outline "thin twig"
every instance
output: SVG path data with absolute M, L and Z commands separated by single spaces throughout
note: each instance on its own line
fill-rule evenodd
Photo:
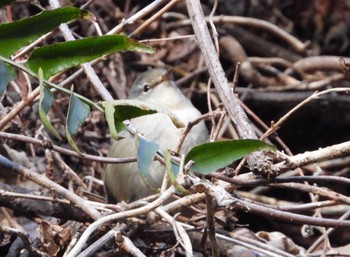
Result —
M 124 20 L 118 25 L 106 34 L 108 35 L 113 34 L 117 34 L 121 32 L 126 25 L 131 24 L 147 15 L 157 8 L 162 4 L 167 2 L 167 0 L 155 0 L 144 8 L 132 16 L 127 19 Z
M 207 217 L 206 215 L 206 218 L 208 231 L 209 239 L 211 245 L 211 249 L 212 251 L 211 256 L 216 257 L 220 256 L 219 255 L 219 249 L 215 234 L 216 234 L 215 224 L 214 219 L 215 221 L 215 204 L 216 206 L 215 198 L 208 193 L 206 193 Z
M 182 240 L 180 242 L 186 252 L 186 256 L 188 257 L 192 257 L 193 255 L 193 253 L 191 241 L 188 235 L 182 225 L 173 218 L 166 212 L 160 207 L 156 209 L 155 208 L 155 213 L 156 213 L 162 217 L 164 219 L 170 224 L 174 227 L 174 234 L 175 232 L 178 236 L 177 237 L 178 240 Z
M 0 232 L 8 234 L 14 234 L 18 236 L 22 241 L 26 250 L 27 250 L 30 256 L 37 257 L 49 257 L 49 255 L 48 254 L 33 248 L 31 243 L 26 233 L 17 229 L 15 229 L 3 226 L 0 225 Z
M 249 26 L 265 30 L 279 37 L 289 44 L 293 48 L 298 52 L 304 52 L 306 47 L 308 43 L 304 43 L 300 41 L 296 38 L 288 33 L 284 30 L 276 25 L 273 24 L 264 20 L 249 17 L 231 16 L 215 16 L 210 19 L 215 23 L 223 24 L 224 23 L 233 23 L 238 25 L 242 25 Z M 191 25 L 192 21 L 190 19 L 186 20 L 183 20 L 171 23 L 168 24 L 168 29 L 172 29 L 176 27 L 186 26 Z M 209 22 L 209 16 L 204 19 L 207 22 Z
M 223 112 L 220 110 L 215 110 L 215 111 L 207 113 L 202 115 L 196 119 L 188 123 L 184 130 L 182 131 L 179 142 L 174 151 L 177 153 L 179 152 L 186 137 L 193 127 L 202 121 L 207 119 L 210 117 L 214 117 L 222 114 Z
M 147 213 L 156 208 L 162 204 L 171 197 L 170 196 L 175 192 L 174 187 L 171 187 L 161 194 L 159 198 L 154 201 L 146 206 L 135 209 L 109 215 L 101 218 L 90 224 L 88 228 L 84 232 L 79 239 L 77 243 L 69 253 L 66 257 L 74 257 L 78 255 L 85 245 L 88 239 L 92 233 L 103 225 L 110 222 L 118 221 L 118 220 L 132 217 L 141 215 Z
M 87 204 L 85 200 L 81 198 L 72 192 L 71 192 L 62 186 L 52 181 L 45 176 L 40 174 L 35 173 L 24 167 L 17 164 L 13 162 L 1 155 L 0 156 L 0 162 L 2 167 L 7 169 L 20 175 L 50 190 L 54 190 L 58 193 L 63 195 L 67 199 L 76 205 L 82 210 L 88 214 L 91 218 L 95 220 L 100 217 L 100 213 L 94 208 Z
M 308 103 L 313 100 L 325 94 L 327 94 L 335 92 L 346 92 L 346 93 L 350 92 L 350 87 L 345 87 L 347 88 L 333 88 L 319 92 L 315 93 L 303 101 L 293 108 L 286 114 L 282 117 L 267 130 L 260 138 L 262 141 L 274 132 L 279 128 L 280 128 L 283 123 L 295 112 Z
M 150 18 L 144 22 L 143 22 L 141 26 L 140 26 L 129 35 L 129 37 L 131 37 L 139 34 L 142 30 L 148 26 L 154 21 L 170 9 L 180 0 L 172 0 L 168 3 L 161 9 Z
M 104 163 L 125 163 L 134 162 L 138 159 L 135 157 L 118 158 L 97 156 L 83 153 L 79 154 L 77 152 L 52 144 L 52 142 L 47 140 L 41 140 L 26 136 L 11 133 L 3 132 L 0 131 L 0 138 L 14 140 L 24 142 L 31 144 L 40 146 L 44 148 L 51 149 L 62 154 L 77 158 L 82 159 Z

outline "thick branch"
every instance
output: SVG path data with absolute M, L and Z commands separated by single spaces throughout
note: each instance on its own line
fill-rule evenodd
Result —
M 193 29 L 211 77 L 221 99 L 235 127 L 241 138 L 246 139 L 257 139 L 254 129 L 246 114 L 240 106 L 238 98 L 231 91 L 225 74 L 218 57 L 207 27 L 204 15 L 199 0 L 188 0 L 186 1 L 190 19 L 191 17 Z M 257 170 L 267 176 L 275 176 L 269 173 L 271 164 L 263 152 L 257 152 L 248 156 L 247 161 L 251 170 Z

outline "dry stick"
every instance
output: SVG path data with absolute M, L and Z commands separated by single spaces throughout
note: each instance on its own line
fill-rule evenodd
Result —
M 128 36 L 131 37 L 139 34 L 145 27 L 149 26 L 149 25 L 163 14 L 173 7 L 179 0 L 171 0 L 171 1 L 155 14 L 146 21 L 134 31 Z
M 183 226 L 172 217 L 160 207 L 156 209 L 155 208 L 154 212 L 161 216 L 166 221 L 173 226 L 173 229 L 177 239 L 186 251 L 186 256 L 193 256 L 193 249 L 190 238 L 189 237 L 186 231 Z
M 312 252 L 324 241 L 325 237 L 322 235 L 307 249 L 307 253 L 311 253 Z M 344 220 L 349 218 L 350 214 L 350 210 L 347 211 L 347 212 L 342 215 L 339 219 L 340 220 Z M 329 236 L 333 231 L 334 233 L 335 228 L 329 228 L 328 230 L 327 228 L 326 235 Z
M 181 208 L 183 206 L 189 206 L 196 202 L 202 201 L 204 199 L 205 195 L 203 194 L 198 194 L 196 195 L 187 196 L 183 198 L 182 198 L 171 203 L 163 207 L 161 207 L 162 209 L 163 210 L 167 212 L 174 212 Z M 219 238 L 222 238 L 226 240 L 230 240 L 228 238 L 219 234 L 215 235 Z M 242 245 L 242 242 L 238 241 L 235 239 L 234 238 L 234 242 L 240 244 L 238 245 Z M 294 216 L 288 215 L 288 219 L 286 216 L 286 221 Z M 275 213 L 273 209 L 272 208 L 272 217 Z M 300 215 L 296 218 L 300 218 L 304 215 Z M 248 208 L 249 207 L 249 203 L 247 203 Z M 247 246 L 245 246 L 249 248 L 251 247 Z M 156 217 L 152 218 L 155 219 L 155 218 Z M 258 251 L 260 250 L 258 249 L 257 249 Z M 308 216 L 303 216 L 306 217 Z M 292 255 L 287 255 L 290 256 Z
M 269 128 L 253 111 L 240 100 L 240 103 L 242 107 L 248 115 L 249 116 L 262 128 L 260 129 L 268 130 Z M 277 144 L 278 143 L 281 148 L 278 149 L 282 149 L 286 154 L 291 155 L 293 154 L 289 148 L 280 137 L 277 134 L 273 136 L 270 140 L 275 140 Z
M 318 98 L 319 96 L 333 92 L 349 92 L 350 88 L 332 88 L 312 95 L 300 103 L 292 109 L 269 128 L 259 139 L 263 140 L 269 136 L 277 130 L 290 116 L 304 105 L 311 101 L 312 100 Z M 309 162 L 310 160 L 309 153 L 307 153 L 308 155 L 303 157 L 308 157 L 303 161 L 308 161 L 305 165 L 329 158 L 330 154 L 328 151 L 324 157 L 324 152 L 322 152 L 322 160 L 318 155 L 313 158 L 312 157 L 313 162 Z M 345 150 L 343 150 L 344 146 L 340 146 L 340 147 L 339 151 L 338 148 L 334 149 L 329 149 L 332 151 L 336 151 L 336 152 L 340 151 L 340 156 L 342 156 L 347 153 L 346 152 L 346 147 L 345 145 Z M 287 169 L 285 167 L 280 167 L 281 163 L 274 165 L 274 170 L 279 173 L 281 173 L 281 171 Z M 288 162 L 287 170 L 288 169 L 292 169 L 291 165 L 288 160 Z M 293 169 L 304 166 L 299 164 L 294 166 L 294 167 L 295 168 Z M 287 160 L 293 159 L 294 161 L 294 157 L 293 157 L 288 158 L 287 156 Z M 240 164 L 244 163 L 242 161 Z M 330 153 L 333 154 L 333 152 Z
M 223 111 L 219 110 L 215 110 L 215 111 L 207 113 L 202 115 L 196 119 L 188 123 L 185 128 L 182 132 L 180 137 L 179 142 L 174 151 L 177 153 L 179 152 L 181 148 L 186 137 L 193 127 L 202 121 L 207 119 L 211 117 L 215 117 L 224 113 Z
M 338 205 L 338 202 L 335 200 L 326 200 L 318 202 L 309 203 L 301 204 L 298 203 L 281 200 L 271 197 L 253 194 L 252 193 L 238 190 L 235 190 L 235 193 L 242 198 L 245 198 L 256 202 L 262 205 L 265 205 L 276 206 L 275 208 L 280 210 L 292 212 L 296 212 L 309 211 L 320 208 L 328 207 L 332 207 Z M 348 206 L 344 204 L 343 206 Z
M 274 64 L 281 65 L 287 67 L 295 72 L 303 78 L 307 77 L 304 71 L 299 69 L 293 65 L 293 63 L 285 59 L 277 57 L 247 57 L 247 61 L 248 61 L 254 65 L 257 64 L 267 64 L 271 65 Z
M 289 170 L 293 170 L 308 164 L 315 163 L 326 159 L 330 159 L 334 158 L 338 156 L 343 156 L 349 153 L 350 149 L 349 144 L 345 143 L 346 144 L 335 145 L 330 148 L 328 147 L 324 149 L 319 150 L 310 155 L 310 152 L 304 153 L 304 155 L 296 155 L 299 157 L 286 157 L 288 160 L 274 165 L 274 170 L 279 173 Z M 291 115 L 302 107 L 302 106 L 324 94 L 335 92 L 346 92 L 350 90 L 350 88 L 335 88 L 326 90 L 312 95 L 297 105 L 281 118 L 266 131 L 260 138 L 262 141 L 278 129 Z M 242 161 L 240 164 L 244 163 Z
M 40 89 L 38 86 L 37 88 L 32 91 L 32 93 L 30 93 L 26 99 L 22 99 L 22 100 L 19 104 L 15 106 L 15 108 L 10 111 L 7 115 L 0 120 L 0 130 L 2 130 L 10 121 L 14 119 L 17 114 L 27 106 L 34 101 L 35 98 L 39 95 Z
M 226 235 L 217 234 L 217 237 L 228 242 L 234 243 L 232 244 L 235 245 L 239 245 L 256 252 L 261 253 L 262 254 L 257 256 L 278 257 L 295 257 L 295 255 L 290 254 L 284 251 L 272 246 L 268 245 L 265 243 L 243 236 L 237 235 L 239 236 L 224 236 Z
M 210 193 L 206 193 L 206 197 L 207 213 L 206 220 L 208 228 L 208 233 L 212 251 L 211 256 L 216 257 L 220 256 L 219 255 L 219 250 L 218 243 L 215 236 L 216 234 L 214 218 L 215 216 L 215 209 L 216 203 L 215 199 Z
M 216 11 L 218 4 L 218 0 L 214 0 L 214 4 L 210 14 L 209 17 L 209 23 L 212 30 L 214 43 L 215 43 L 215 47 L 217 52 L 218 57 L 220 55 L 220 51 L 218 37 L 219 35 L 214 24 L 213 20 L 212 20 Z
M 211 98 L 211 82 L 212 82 L 211 78 L 209 78 L 207 84 L 207 102 L 208 110 L 209 112 L 213 112 L 212 104 L 210 100 Z M 213 141 L 214 140 L 213 138 L 214 130 L 216 129 L 216 125 L 217 125 L 213 116 L 210 116 L 211 125 L 211 129 L 209 137 L 209 141 Z
M 289 254 L 281 250 L 274 248 L 276 247 L 269 246 L 263 243 L 249 241 L 246 237 L 240 237 L 238 240 L 237 237 L 233 235 L 233 238 L 232 238 L 216 233 L 215 235 L 216 237 L 233 243 L 256 251 L 262 253 L 266 254 L 266 256 L 277 257 L 282 257 L 280 256 L 289 257 L 293 257 L 294 255 Z M 159 208 L 156 210 L 161 209 L 167 213 L 174 212 L 180 209 L 184 206 L 190 206 L 195 203 L 200 202 L 205 198 L 205 194 L 203 193 L 201 194 L 197 194 L 184 197 Z M 181 223 L 179 222 L 182 226 L 188 229 L 194 229 L 195 227 L 190 225 Z M 152 217 L 153 222 L 157 217 Z M 149 217 L 153 215 L 149 215 Z
M 155 0 L 147 6 L 129 18 L 125 20 L 110 31 L 107 34 L 107 35 L 120 33 L 125 25 L 134 23 L 137 20 L 142 18 L 153 11 L 155 9 L 160 5 L 167 2 L 167 0 Z
M 97 156 L 94 155 L 84 154 L 85 153 L 79 154 L 76 152 L 59 146 L 53 145 L 51 141 L 45 140 L 41 140 L 22 135 L 19 135 L 0 131 L 0 138 L 20 141 L 36 145 L 42 146 L 44 148 L 51 149 L 62 154 L 63 154 L 81 159 L 92 161 L 94 161 L 104 163 L 125 163 L 134 162 L 138 159 L 135 157 L 117 158 Z
M 13 57 L 12 60 L 15 60 L 22 56 L 31 50 L 39 44 L 50 38 L 54 33 L 55 29 L 54 31 L 49 32 L 46 34 L 40 37 L 22 49 L 17 52 Z
M 200 48 L 209 71 L 211 77 L 221 99 L 231 119 L 241 138 L 246 139 L 257 139 L 254 129 L 245 113 L 240 106 L 237 98 L 230 89 L 224 72 L 217 55 L 205 21 L 204 15 L 199 0 L 186 0 L 187 6 L 192 22 L 194 31 Z M 274 173 L 274 170 L 270 169 L 271 165 L 270 160 L 261 152 L 256 152 L 248 156 L 247 161 L 252 171 L 256 169 L 264 173 L 268 176 L 273 175 L 270 172 Z
M 278 129 L 279 129 L 282 124 L 295 112 L 299 109 L 306 104 L 322 95 L 334 92 L 349 92 L 350 90 L 350 88 L 333 88 L 331 89 L 330 89 L 315 93 L 300 103 L 292 109 L 286 114 L 282 117 L 267 130 L 260 138 L 262 140 L 264 140 L 266 138 Z
M 160 208 L 156 208 L 153 212 L 148 213 L 149 218 L 150 217 L 154 217 L 156 213 L 174 227 L 174 231 L 178 240 L 181 240 L 181 244 L 186 251 L 186 255 L 189 256 L 193 256 L 193 253 L 191 241 L 185 230 L 179 222 L 178 222 L 166 212 Z M 111 239 L 115 232 L 115 231 L 112 230 L 103 236 L 103 241 L 102 238 L 93 243 L 94 244 L 90 246 L 80 253 L 78 256 L 86 256 L 87 253 L 91 254 L 98 250 L 101 246 L 101 244 L 105 244 L 106 242 L 107 241 Z M 155 219 L 151 219 L 147 218 L 150 224 L 155 223 Z M 112 232 L 113 234 L 110 233 Z
M 109 215 L 101 218 L 90 224 L 88 228 L 84 232 L 79 239 L 77 243 L 68 254 L 66 257 L 74 257 L 78 255 L 85 245 L 88 239 L 93 232 L 98 229 L 103 225 L 109 222 L 119 221 L 118 220 L 132 217 L 141 215 L 147 213 L 156 208 L 168 200 L 175 191 L 174 187 L 172 186 L 161 194 L 159 198 L 147 205 L 143 207 L 114 214 Z
M 0 156 L 0 160 L 1 166 L 26 178 L 50 190 L 54 190 L 58 193 L 63 195 L 67 199 L 73 203 L 82 210 L 89 215 L 92 219 L 96 220 L 100 217 L 100 213 L 96 209 L 91 207 L 86 201 L 75 194 L 71 192 L 65 188 L 52 181 L 43 175 L 35 173 L 24 167 L 17 164 L 13 162 L 1 155 Z
M 350 58 L 344 58 L 340 56 L 313 56 L 311 57 L 307 57 L 299 60 L 293 64 L 294 68 L 301 70 L 304 72 L 317 71 L 321 70 L 332 71 L 336 71 L 343 72 L 342 68 L 339 62 L 340 60 L 344 60 L 346 62 L 350 62 Z
M 325 226 L 346 227 L 350 227 L 350 221 L 341 221 L 333 219 L 316 218 L 298 214 L 293 214 L 289 212 L 274 209 L 274 208 L 257 204 L 252 203 L 248 201 L 243 201 L 237 198 L 237 207 L 244 211 L 248 211 L 264 216 L 286 221 L 292 222 L 296 222 L 302 224 L 320 225 Z M 201 202 L 205 198 L 205 194 L 203 193 L 201 194 L 196 194 L 184 197 L 168 204 L 165 206 L 161 207 L 161 209 L 169 213 L 178 211 L 185 206 L 190 206 L 197 202 Z M 218 238 L 222 238 L 226 240 L 230 240 L 219 234 L 215 234 Z M 149 214 L 149 221 L 156 220 L 156 217 L 152 217 Z M 242 242 L 235 240 L 235 243 L 242 245 Z M 252 248 L 248 245 L 244 244 L 245 247 Z M 188 228 L 194 228 L 189 226 Z
M 21 198 L 24 199 L 34 200 L 47 201 L 55 203 L 69 204 L 69 202 L 70 201 L 61 199 L 50 197 L 44 196 L 31 194 L 23 193 L 18 193 L 2 190 L 4 189 L 0 189 L 0 197 L 9 197 L 14 199 L 14 200 L 18 199 L 17 200 Z
M 236 132 L 236 131 L 233 127 L 230 116 L 226 120 L 225 118 L 224 125 L 223 123 L 224 128 L 216 127 L 220 129 L 218 136 L 219 135 L 220 137 L 224 133 L 225 129 L 228 130 L 231 135 L 232 138 L 239 138 L 239 137 Z M 222 110 L 223 106 L 221 102 L 220 103 L 218 96 L 217 98 L 216 94 L 211 94 L 211 100 L 215 106 L 220 107 Z M 200 90 L 205 91 L 206 91 L 206 85 L 205 87 L 204 83 L 199 83 L 199 86 Z M 226 112 L 222 114 L 225 114 L 226 116 Z
M 304 52 L 306 47 L 308 43 L 304 43 L 300 41 L 296 38 L 291 35 L 284 30 L 280 28 L 276 25 L 271 23 L 264 20 L 249 17 L 231 16 L 215 16 L 210 19 L 215 23 L 223 24 L 224 23 L 232 23 L 238 25 L 250 26 L 256 28 L 262 29 L 267 31 L 277 36 L 289 44 L 292 48 L 298 52 Z M 181 26 L 188 26 L 193 22 L 190 20 L 181 20 L 183 21 L 178 21 L 169 24 L 168 29 Z M 209 22 L 210 18 L 204 18 L 205 22 Z M 195 3 L 195 7 L 201 9 L 201 6 L 199 6 Z
M 212 18 L 214 15 L 217 8 L 218 2 L 219 1 L 215 0 L 214 3 L 214 5 L 209 16 L 209 23 L 211 27 L 213 35 L 212 33 L 212 36 L 214 41 L 216 52 L 218 56 L 220 55 L 220 51 L 218 37 L 218 33 L 213 22 L 212 23 Z M 211 112 L 213 111 L 212 104 L 210 100 L 211 96 L 210 87 L 211 89 L 211 83 L 212 81 L 210 76 L 207 85 L 207 103 L 209 112 Z M 214 135 L 216 130 L 218 129 L 214 117 L 211 117 L 211 125 L 212 125 L 209 138 L 209 141 L 214 141 L 215 139 Z
M 247 211 L 261 215 L 267 217 L 284 221 L 288 221 L 293 223 L 306 224 L 318 226 L 331 227 L 335 227 L 350 228 L 350 221 L 343 221 L 336 219 L 311 217 L 303 215 L 277 210 L 270 207 L 266 207 L 246 200 L 241 200 L 237 199 L 237 203 L 234 207 L 243 211 Z
M 330 215 L 336 211 L 332 211 L 341 208 L 339 212 L 346 208 L 348 208 L 348 205 L 343 205 L 339 206 L 338 201 L 336 200 L 326 200 L 324 201 L 307 203 L 298 205 L 284 206 L 279 206 L 278 209 L 281 210 L 285 211 L 294 212 L 313 211 L 312 210 L 321 208 L 321 214 L 328 215 Z M 331 208 L 326 208 L 326 207 L 330 207 Z M 345 206 L 343 207 L 340 206 Z
M 346 78 L 347 77 L 343 74 L 335 74 L 320 80 L 311 82 L 306 84 L 302 83 L 301 86 L 297 87 L 297 89 L 308 90 L 318 90 L 323 88 L 334 82 L 342 80 Z
M 314 98 L 325 93 L 328 93 L 327 90 L 317 94 L 319 95 L 315 94 L 313 95 L 295 107 L 285 115 L 276 123 L 271 126 L 271 128 L 266 131 L 260 138 L 262 141 L 274 132 L 280 127 L 282 123 L 286 121 L 287 118 L 294 112 L 300 108 L 305 104 L 310 101 Z M 238 169 L 239 168 L 241 168 L 245 160 L 244 158 L 239 165 Z M 314 197 L 312 193 L 310 193 L 310 197 L 314 202 Z M 274 166 L 274 170 L 279 173 L 281 172 Z
M 342 184 L 350 186 L 350 178 L 323 175 L 321 176 L 288 176 L 286 177 L 280 176 L 271 181 L 261 178 L 256 179 L 255 175 L 251 173 L 247 173 L 233 177 L 228 177 L 218 172 L 212 172 L 210 176 L 227 182 L 236 186 L 236 187 L 249 187 L 264 186 L 268 185 L 272 183 L 283 183 L 296 182 L 301 183 L 305 182 L 314 183 L 323 183 L 338 184 Z
M 220 187 L 203 182 L 198 182 L 195 187 L 199 190 L 205 189 L 210 191 L 217 201 L 218 205 L 226 205 L 230 204 L 234 207 L 244 211 L 248 211 L 258 213 L 278 219 L 287 219 L 288 216 L 291 219 L 288 221 L 293 221 L 297 223 L 313 225 L 320 226 L 334 226 L 336 227 L 341 226 L 346 227 L 350 227 L 350 221 L 342 222 L 334 219 L 320 218 L 316 217 L 312 217 L 291 213 L 285 212 L 251 202 L 251 201 L 239 199 L 229 194 Z M 333 199 L 337 199 L 337 194 L 340 201 L 349 204 L 350 200 L 346 197 L 336 193 L 332 193 L 328 189 L 328 196 L 327 194 L 327 190 L 314 186 L 308 186 L 303 184 L 299 184 L 297 189 L 310 192 L 312 191 L 323 196 L 329 197 Z
M 93 243 L 86 249 L 79 254 L 78 257 L 89 257 L 102 247 L 104 246 L 112 240 L 116 232 L 115 230 L 111 230 L 108 232 L 96 241 Z
M 184 35 L 169 37 L 159 38 L 147 39 L 139 40 L 137 41 L 141 43 L 158 42 L 170 41 L 177 40 L 182 40 L 195 38 L 196 37 L 192 34 L 188 35 Z M 184 78 L 179 79 L 180 80 Z M 194 73 L 196 72 L 191 72 Z M 154 66 L 154 63 L 153 64 Z M 178 83 L 177 84 L 178 86 Z
M 213 141 L 216 141 L 218 139 L 220 131 L 224 129 L 223 127 L 225 124 L 226 112 L 222 111 L 219 117 L 219 119 L 217 123 L 216 130 L 215 132 L 214 130 L 213 137 Z
M 53 152 L 53 156 L 56 161 L 57 161 L 58 165 L 62 171 L 66 172 L 68 174 L 72 177 L 75 182 L 84 188 L 84 190 L 88 190 L 88 188 L 80 178 L 76 172 L 71 168 L 66 163 L 62 158 L 57 152 Z
M 122 236 L 122 242 L 120 243 L 120 247 L 125 251 L 130 254 L 136 257 L 145 257 L 147 256 L 143 254 L 133 243 L 128 237 Z M 81 255 L 81 257 L 85 256 L 83 255 Z
M 279 257 L 283 256 L 286 257 L 292 257 L 294 256 L 276 248 L 262 243 L 251 241 L 245 237 L 232 235 L 232 237 L 228 237 L 217 233 L 215 235 L 216 237 L 233 243 L 239 245 L 246 247 L 246 248 L 254 250 L 258 252 L 266 254 L 266 256 Z M 187 206 L 194 202 L 202 201 L 205 197 L 205 193 L 201 194 L 198 194 L 184 197 L 169 204 L 160 208 L 170 213 L 181 207 L 176 207 L 183 201 L 187 202 Z M 193 225 L 183 224 L 183 226 L 189 229 L 194 229 Z
M 313 186 L 308 184 L 298 183 L 283 183 L 275 184 L 273 183 L 269 186 L 280 188 L 285 188 L 302 191 L 314 194 L 328 198 L 333 200 L 337 200 L 338 202 L 350 205 L 350 201 L 349 197 L 346 196 L 339 193 L 334 192 L 327 188 L 323 188 L 318 186 Z
M 48 254 L 33 248 L 32 245 L 32 243 L 28 237 L 28 233 L 17 229 L 11 228 L 4 226 L 0 225 L 0 232 L 4 233 L 5 234 L 16 235 L 22 240 L 24 247 L 28 252 L 30 256 L 37 257 L 49 257 L 49 255 Z
M 334 145 L 321 149 L 313 151 L 310 151 L 300 154 L 289 157 L 284 161 L 276 164 L 273 166 L 280 172 L 290 170 L 310 164 L 319 162 L 325 160 L 342 157 L 350 154 L 350 141 L 349 141 Z

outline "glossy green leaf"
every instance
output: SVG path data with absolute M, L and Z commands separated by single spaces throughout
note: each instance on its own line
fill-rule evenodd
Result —
M 60 140 L 62 140 L 60 136 L 49 120 L 47 116 L 47 114 L 51 107 L 53 99 L 54 99 L 53 95 L 49 88 L 45 87 L 43 82 L 43 78 L 42 71 L 40 68 L 39 73 L 40 94 L 39 105 L 39 115 L 44 127 L 54 136 Z
M 0 8 L 1 8 L 13 2 L 15 2 L 15 0 L 0 0 Z
M 157 144 L 147 140 L 137 135 L 136 145 L 137 149 L 137 161 L 139 169 L 143 177 L 147 178 L 149 168 L 159 147 Z
M 177 191 L 184 194 L 189 194 L 191 193 L 187 190 L 176 181 L 176 178 L 179 172 L 179 167 L 172 162 L 171 159 L 171 155 L 169 151 L 165 151 L 164 155 L 164 159 L 166 167 L 168 177 L 170 181 Z M 174 172 L 174 168 L 178 170 Z
M 79 18 L 89 18 L 93 17 L 91 13 L 77 8 L 71 7 L 66 7 L 48 11 L 44 11 L 34 16 L 13 22 L 0 24 L 0 56 L 8 57 L 12 54 L 17 50 L 26 45 L 32 42 L 41 36 L 51 31 L 57 27 L 62 23 L 70 21 Z M 39 69 L 35 69 L 35 73 L 37 73 Z M 45 76 L 45 70 L 44 73 Z
M 275 149 L 274 145 L 267 144 L 262 141 L 258 140 L 243 139 L 241 140 L 211 142 L 196 146 L 190 150 L 185 159 L 186 163 L 191 160 L 195 163 L 191 166 L 191 170 L 197 172 L 204 174 L 208 174 L 218 169 L 223 168 L 231 164 L 235 161 L 242 158 L 255 151 L 264 150 L 270 150 L 274 151 Z
M 92 37 L 45 46 L 35 49 L 30 56 L 27 62 L 28 67 L 35 72 L 41 67 L 44 72 L 44 77 L 48 78 L 61 71 L 93 60 L 104 55 L 117 51 L 137 51 L 151 53 L 155 52 L 155 50 L 148 46 L 144 45 L 125 36 L 119 35 L 105 35 L 107 36 Z
M 125 100 L 121 100 L 105 101 L 101 103 L 105 110 L 106 111 L 110 112 L 105 114 L 109 116 L 110 120 L 112 111 L 115 118 L 115 122 L 117 121 L 122 122 L 122 121 L 146 115 L 157 113 L 163 113 L 168 115 L 176 127 L 180 128 L 184 127 L 183 122 L 175 115 L 169 111 L 163 108 L 140 101 L 136 100 L 127 99 Z M 114 127 L 119 131 L 124 127 Z M 113 105 L 114 111 L 112 108 Z
M 72 90 L 68 110 L 66 129 L 66 134 L 68 141 L 71 146 L 76 152 L 80 153 L 80 152 L 74 141 L 72 137 L 72 135 L 76 133 L 78 129 L 85 120 L 88 115 L 90 111 L 90 109 L 89 105 L 80 100 Z
M 15 74 L 12 68 L 1 61 L 0 62 L 0 94 L 2 94 L 5 90 L 9 82 L 15 78 Z
M 115 119 L 114 112 L 115 114 L 115 109 L 113 105 L 112 105 L 110 101 L 106 101 L 105 104 L 104 109 L 105 107 L 105 115 L 106 119 L 110 132 L 111 138 L 115 139 L 113 140 L 118 140 L 119 138 L 117 132 L 117 127 L 118 127 L 117 123 L 119 123 L 119 127 L 124 125 L 123 124 L 123 123 Z

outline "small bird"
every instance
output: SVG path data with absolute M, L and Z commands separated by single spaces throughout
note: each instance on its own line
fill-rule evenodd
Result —
M 132 87 L 128 98 L 142 101 L 146 103 L 158 106 L 171 112 L 186 125 L 200 116 L 201 114 L 192 104 L 188 98 L 183 94 L 172 79 L 169 71 L 161 68 L 157 68 L 145 72 L 139 75 L 135 81 Z M 137 163 L 115 164 L 108 164 L 106 167 L 104 181 L 108 203 L 114 203 L 122 201 L 129 202 L 148 196 L 155 192 L 148 187 L 160 189 L 165 172 L 165 168 L 159 161 L 153 161 L 148 171 L 147 180 L 148 186 L 144 181 L 140 174 Z M 131 123 L 136 129 L 140 133 L 148 140 L 158 144 L 161 151 L 174 149 L 178 144 L 183 128 L 177 128 L 166 113 L 156 113 L 131 119 Z M 121 139 L 117 141 L 113 140 L 112 141 L 108 156 L 113 157 L 129 157 L 137 155 L 134 138 L 129 132 L 124 131 L 119 134 Z M 179 154 L 185 154 L 193 147 L 206 141 L 208 137 L 208 131 L 203 121 L 192 128 L 191 132 L 187 136 L 180 150 Z

